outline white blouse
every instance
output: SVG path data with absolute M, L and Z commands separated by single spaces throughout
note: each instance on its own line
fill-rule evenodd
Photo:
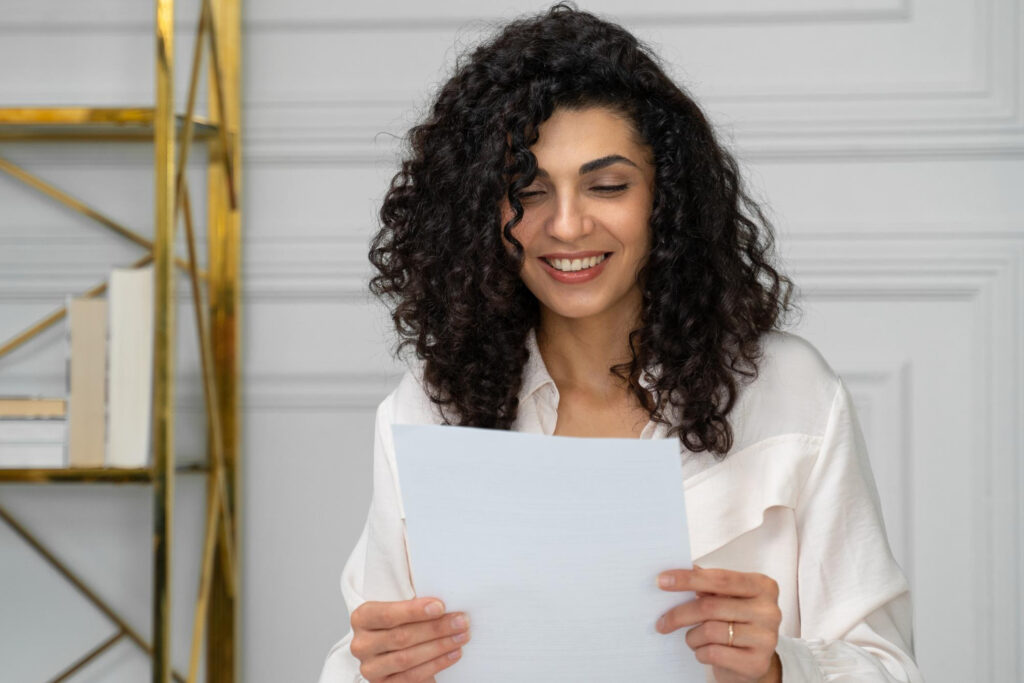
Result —
M 767 574 L 778 583 L 782 620 L 777 648 L 785 683 L 837 681 L 924 681 L 913 659 L 912 614 L 908 582 L 890 551 L 864 440 L 847 386 L 811 343 L 796 334 L 774 330 L 766 335 L 758 379 L 738 386 L 737 404 L 728 416 L 735 442 L 724 461 L 680 447 L 692 560 L 701 566 Z M 341 588 L 349 613 L 366 600 L 391 601 L 416 598 L 407 552 L 404 515 L 397 479 L 391 424 L 441 424 L 441 416 L 421 386 L 422 368 L 418 364 L 379 405 L 376 415 L 373 467 L 374 490 L 365 526 L 341 573 Z M 514 430 L 552 435 L 555 429 L 559 395 L 532 333 Z M 351 630 L 329 651 L 319 683 L 363 683 L 359 661 L 350 653 Z M 667 426 L 651 421 L 639 438 L 667 438 Z M 686 628 L 665 636 L 683 639 Z M 708 666 L 707 681 L 714 681 Z

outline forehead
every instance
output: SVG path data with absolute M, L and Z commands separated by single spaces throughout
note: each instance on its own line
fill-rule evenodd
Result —
M 614 153 L 625 154 L 632 157 L 644 155 L 644 146 L 632 125 L 623 115 L 603 107 L 590 107 L 583 109 L 571 109 L 559 108 L 538 127 L 538 141 L 530 148 L 541 165 L 546 167 L 550 164 L 568 165 Z M 635 162 L 639 164 L 644 159 L 636 157 Z

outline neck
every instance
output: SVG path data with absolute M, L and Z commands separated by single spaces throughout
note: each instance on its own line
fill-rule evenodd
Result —
M 617 320 L 608 317 L 574 318 L 561 317 L 542 307 L 540 326 L 537 331 L 537 343 L 546 367 L 561 392 L 576 390 L 599 396 L 610 396 L 617 395 L 628 389 L 627 383 L 610 372 L 611 366 L 631 361 L 632 356 L 628 338 L 629 332 L 638 326 L 638 315 L 620 316 Z

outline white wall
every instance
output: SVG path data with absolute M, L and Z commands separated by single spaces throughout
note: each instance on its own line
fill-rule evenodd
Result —
M 618 18 L 658 50 L 713 117 L 772 213 L 787 268 L 802 288 L 806 313 L 799 329 L 849 381 L 864 425 L 895 551 L 914 584 L 918 657 L 930 683 L 1023 680 L 1021 555 L 1024 347 L 1024 126 L 1021 78 L 1021 3 L 1016 0 L 818 0 L 635 2 L 583 1 L 579 5 Z M 315 679 L 327 650 L 348 628 L 337 577 L 365 519 L 369 499 L 372 413 L 401 370 L 387 355 L 388 329 L 380 308 L 365 298 L 366 242 L 375 226 L 375 209 L 395 165 L 395 139 L 411 124 L 457 54 L 500 20 L 542 7 L 541 3 L 445 1 L 372 3 L 252 0 L 244 6 L 244 250 L 243 681 L 258 683 Z M 152 97 L 150 5 L 118 0 L 48 3 L 6 0 L 0 22 L 0 91 L 4 104 L 145 103 Z M 137 630 L 149 633 L 149 488 L 0 486 L 0 500 L 130 617 Z M 0 339 L 8 336 L 139 252 L 113 235 L 0 176 Z M 42 681 L 109 634 L 110 627 L 4 527 L 0 528 L 0 679 Z M 150 159 L 143 145 L 114 152 L 60 144 L 45 150 L 3 143 L 0 151 L 146 234 L 152 234 Z M 186 669 L 202 513 L 202 480 L 181 476 L 175 532 L 175 665 Z M 56 333 L 0 362 L 0 393 L 62 389 L 63 351 Z M 202 446 L 202 397 L 189 311 L 181 308 L 178 394 L 180 459 L 197 456 Z M 145 681 L 146 659 L 126 644 L 76 679 L 84 681 Z M 194 25 L 195 1 L 179 4 L 178 70 L 184 78 Z

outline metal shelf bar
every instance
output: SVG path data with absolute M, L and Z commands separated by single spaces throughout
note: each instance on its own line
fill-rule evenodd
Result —
M 0 505 L 0 518 L 52 566 L 88 600 L 109 619 L 117 625 L 123 635 L 131 640 L 150 656 L 154 657 L 154 647 L 148 643 L 105 601 L 94 591 L 86 585 L 82 579 L 63 563 L 40 541 L 23 525 Z M 185 679 L 179 674 L 174 672 L 174 679 L 180 683 L 185 683 Z
M 156 110 L 151 107 L 0 107 L 0 141 L 124 141 L 128 142 L 151 141 L 155 140 L 155 122 Z M 175 115 L 175 134 L 181 136 L 186 125 L 191 124 L 196 139 L 205 141 L 222 135 L 218 125 L 203 117 L 182 115 Z

